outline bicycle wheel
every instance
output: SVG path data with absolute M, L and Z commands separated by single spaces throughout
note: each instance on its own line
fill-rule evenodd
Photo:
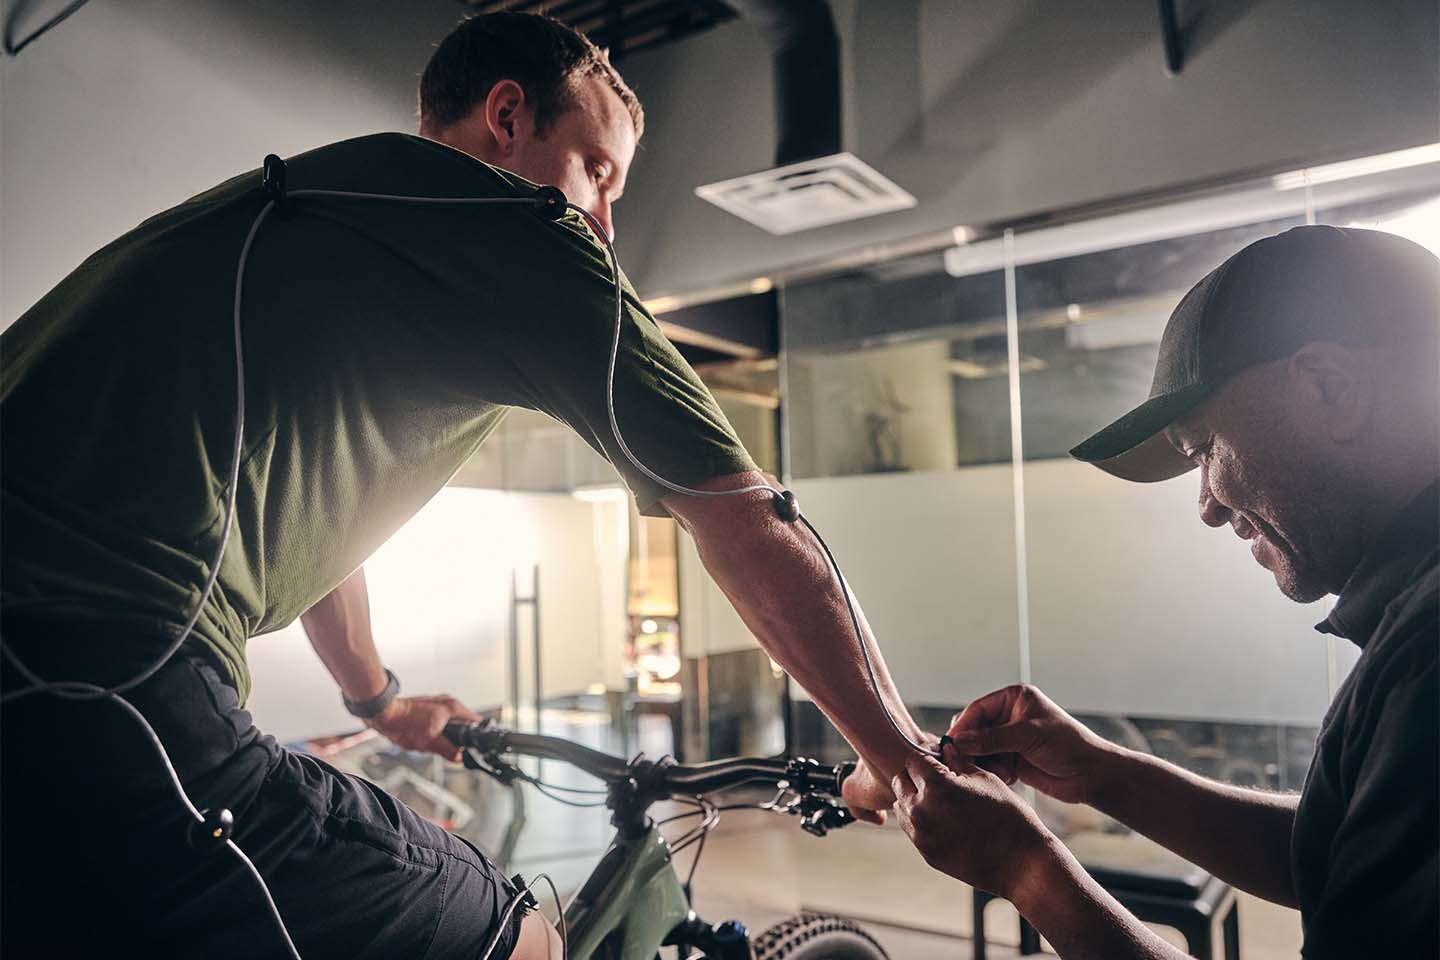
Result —
M 795 916 L 776 924 L 752 939 L 755 960 L 888 960 L 888 955 L 879 944 L 854 922 L 840 917 L 808 913 Z

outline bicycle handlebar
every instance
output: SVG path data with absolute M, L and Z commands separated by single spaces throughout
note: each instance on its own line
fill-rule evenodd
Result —
M 776 785 L 785 780 L 798 790 L 840 796 L 842 782 L 855 768 L 854 762 L 828 767 L 808 759 L 756 758 L 732 758 L 691 765 L 639 759 L 632 762 L 560 738 L 515 732 L 484 722 L 452 721 L 444 727 L 444 736 L 459 747 L 475 750 L 483 755 L 508 754 L 558 760 L 572 765 L 610 784 L 623 782 L 643 772 L 669 791 L 687 795 L 698 795 L 747 783 L 761 782 Z

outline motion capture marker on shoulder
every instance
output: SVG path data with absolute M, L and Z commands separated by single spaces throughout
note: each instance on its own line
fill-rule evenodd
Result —
M 292 211 L 292 204 L 287 195 L 287 163 L 276 154 L 268 154 L 263 161 L 263 172 L 261 193 L 276 205 L 276 213 L 282 217 L 287 217 Z
M 188 829 L 187 839 L 191 848 L 204 849 L 223 845 L 233 836 L 235 825 L 234 815 L 227 807 L 216 810 L 202 810 L 202 819 L 192 822 Z
M 533 196 L 535 214 L 544 220 L 557 221 L 564 215 L 568 207 L 568 200 L 561 190 L 553 186 L 541 186 Z
M 773 493 L 773 504 L 777 514 L 782 520 L 788 523 L 795 523 L 800 518 L 800 510 L 794 494 L 789 490 Z

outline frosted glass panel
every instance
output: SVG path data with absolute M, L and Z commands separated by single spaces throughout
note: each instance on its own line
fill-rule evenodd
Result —
M 782 296 L 783 379 L 791 485 L 804 512 L 827 539 L 875 634 L 905 702 L 925 725 L 942 728 L 953 710 L 981 693 L 1019 679 L 1020 665 L 1010 413 L 1005 377 L 1005 299 L 1002 275 L 994 269 L 957 277 L 941 252 L 911 257 L 851 273 L 786 286 Z M 797 715 L 798 728 L 814 730 L 815 713 L 805 705 Z M 853 644 L 848 635 L 833 642 Z
M 804 480 L 793 485 L 803 510 L 826 538 L 864 610 L 905 702 L 913 706 L 955 706 L 1018 678 L 1017 615 L 1011 473 L 1007 464 L 952 471 Z
M 1032 680 L 1066 708 L 1078 713 L 1250 723 L 1316 725 L 1330 697 L 1327 641 L 1311 629 L 1325 611 L 1288 602 L 1228 529 L 1213 530 L 1199 521 L 1194 474 L 1157 484 L 1127 483 L 1067 457 L 1068 448 L 1147 398 L 1162 331 L 1171 310 L 1193 283 L 1254 239 L 1303 223 L 1301 215 L 1023 264 L 1015 269 L 1019 342 Z M 1032 260 L 1027 251 L 1043 239 L 1016 237 L 1017 261 Z
M 1271 574 L 1253 562 L 1246 545 L 1225 529 L 1209 529 L 1197 518 L 1195 474 L 1156 484 L 1130 484 L 1076 461 L 1054 460 L 1025 463 L 1033 677 L 1036 684 L 1072 711 L 1139 716 L 1316 725 L 1329 701 L 1325 637 L 1311 629 L 1326 613 L 1325 604 L 1296 605 L 1277 592 Z

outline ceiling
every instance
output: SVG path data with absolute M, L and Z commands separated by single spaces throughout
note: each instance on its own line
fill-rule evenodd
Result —
M 736 17 L 736 12 L 720 0 L 460 0 L 477 13 L 491 13 L 505 11 L 548 14 L 586 34 L 596 45 L 609 50 L 612 61 L 618 61 L 628 54 L 678 40 Z

